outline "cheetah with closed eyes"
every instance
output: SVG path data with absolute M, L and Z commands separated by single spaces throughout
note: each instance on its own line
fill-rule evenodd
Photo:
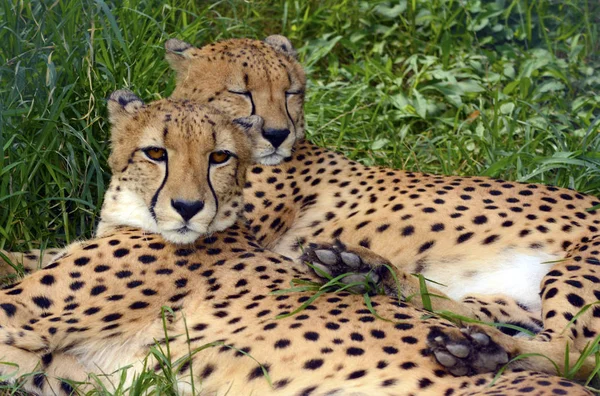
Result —
M 514 353 L 511 337 L 498 332 L 491 338 L 476 328 L 460 329 L 448 321 L 434 317 L 421 318 L 426 312 L 385 295 L 372 297 L 372 306 L 385 320 L 378 319 L 359 296 L 346 293 L 329 294 L 312 302 L 300 314 L 276 320 L 309 299 L 310 293 L 270 294 L 285 287 L 293 278 L 316 279 L 310 270 L 286 257 L 263 249 L 243 220 L 239 218 L 245 174 L 252 154 L 249 138 L 261 133 L 262 119 L 252 116 L 232 122 L 215 110 L 186 102 L 164 100 L 145 105 L 129 91 L 116 91 L 109 100 L 112 150 L 109 161 L 113 176 L 103 206 L 97 238 L 69 246 L 60 258 L 0 292 L 0 357 L 17 365 L 0 365 L 0 374 L 8 378 L 35 371 L 25 381 L 25 390 L 40 394 L 73 394 L 72 381 L 86 382 L 88 372 L 96 373 L 110 390 L 111 380 L 118 382 L 123 366 L 139 372 L 151 345 L 168 342 L 172 361 L 179 361 L 176 370 L 178 391 L 183 394 L 338 395 L 392 395 L 549 394 L 590 395 L 586 389 L 571 382 L 541 373 L 519 370 L 506 373 L 492 386 L 493 373 L 476 374 L 493 368 Z M 449 367 L 467 367 L 472 377 L 455 377 L 432 357 L 433 353 Z M 446 349 L 431 349 L 428 340 L 441 341 Z M 212 348 L 194 352 L 208 343 L 218 343 Z M 270 385 L 262 371 L 269 373 Z M 158 363 L 150 358 L 150 368 Z
M 332 244 L 339 240 L 348 251 L 364 256 L 368 265 L 373 252 L 387 259 L 400 271 L 401 289 L 405 296 L 417 295 L 410 301 L 420 307 L 418 280 L 410 273 L 418 273 L 443 285 L 430 284 L 430 292 L 450 299 L 433 299 L 434 309 L 447 310 L 485 321 L 515 324 L 534 332 L 542 350 L 564 351 L 567 341 L 580 350 L 600 334 L 600 306 L 590 309 L 567 328 L 581 308 L 600 300 L 600 217 L 596 208 L 600 201 L 595 197 L 556 187 L 478 177 L 439 176 L 362 165 L 334 152 L 313 145 L 304 140 L 303 97 L 306 79 L 296 59 L 292 44 L 283 36 L 271 36 L 264 41 L 232 40 L 197 48 L 177 40 L 166 42 L 167 58 L 177 73 L 178 83 L 172 97 L 208 102 L 235 116 L 254 114 L 263 116 L 266 123 L 287 134 L 285 141 L 273 140 L 265 128 L 259 141 L 272 150 L 293 153 L 277 166 L 270 166 L 272 158 L 250 169 L 245 192 L 245 214 L 261 245 L 296 260 L 307 242 L 318 242 L 322 256 L 328 252 L 329 262 L 322 262 L 313 255 L 313 263 L 325 267 L 335 264 L 329 272 L 333 275 L 349 270 L 333 257 L 340 254 Z M 380 279 L 390 275 L 377 269 Z M 372 264 L 382 259 L 374 257 Z

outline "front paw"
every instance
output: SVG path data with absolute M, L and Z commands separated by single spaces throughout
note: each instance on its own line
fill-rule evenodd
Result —
M 316 275 L 327 280 L 336 279 L 340 282 L 346 285 L 353 285 L 346 289 L 356 293 L 362 293 L 377 290 L 387 270 L 388 261 L 363 248 L 349 248 L 338 240 L 332 244 L 317 244 L 311 243 L 305 250 L 300 260 L 312 267 Z
M 461 329 L 453 328 L 443 328 L 437 327 L 431 330 L 427 337 L 427 345 L 433 353 L 438 363 L 445 367 L 451 374 L 458 376 L 471 375 L 496 371 L 509 360 L 509 355 L 501 346 L 493 341 L 480 326 L 469 326 Z

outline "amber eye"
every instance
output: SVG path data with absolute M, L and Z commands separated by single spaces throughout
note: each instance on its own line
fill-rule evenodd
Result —
M 227 151 L 216 151 L 211 153 L 209 159 L 211 164 L 222 164 L 229 160 L 232 157 L 232 153 L 231 153 Z
M 143 149 L 143 151 L 146 155 L 146 156 L 152 160 L 157 161 L 165 161 L 167 157 L 167 153 L 165 149 L 156 147 L 148 147 L 150 148 Z

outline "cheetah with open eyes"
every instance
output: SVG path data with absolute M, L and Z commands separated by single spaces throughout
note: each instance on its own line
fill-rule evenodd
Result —
M 76 392 L 66 380 L 85 381 L 87 372 L 110 374 L 99 377 L 108 387 L 121 368 L 132 364 L 132 370 L 140 370 L 149 348 L 157 339 L 166 343 L 161 312 L 164 305 L 174 312 L 166 321 L 172 361 L 184 358 L 177 368 L 179 392 L 192 393 L 190 376 L 195 378 L 196 390 L 207 394 L 365 395 L 376 394 L 403 395 L 418 394 L 447 395 L 488 394 L 553 394 L 590 395 L 585 388 L 559 378 L 528 371 L 508 372 L 489 388 L 493 373 L 456 378 L 432 358 L 426 339 L 445 339 L 450 353 L 442 351 L 442 359 L 475 368 L 504 352 L 493 340 L 477 330 L 464 333 L 453 324 L 435 317 L 420 319 L 425 312 L 387 296 L 375 296 L 372 300 L 377 313 L 390 321 L 377 319 L 359 296 L 346 293 L 330 294 L 311 303 L 301 314 L 278 320 L 274 317 L 288 313 L 311 297 L 306 293 L 276 295 L 268 293 L 285 287 L 293 277 L 315 279 L 309 270 L 285 257 L 261 248 L 243 220 L 236 219 L 236 208 L 240 207 L 245 170 L 251 155 L 247 137 L 260 132 L 261 120 L 255 116 L 229 123 L 220 113 L 187 102 L 159 101 L 146 106 L 130 92 L 117 91 L 109 101 L 113 148 L 109 162 L 114 175 L 103 206 L 103 218 L 97 238 L 70 246 L 61 258 L 0 292 L 0 357 L 19 366 L 0 366 L 1 375 L 43 372 L 27 378 L 25 389 L 41 394 Z M 224 345 L 194 353 L 189 351 L 218 340 Z M 184 163 L 191 179 L 177 175 Z M 500 341 L 511 343 L 512 338 L 499 332 Z M 272 388 L 262 374 L 263 367 L 270 375 Z M 245 355 L 249 354 L 262 364 L 262 368 Z

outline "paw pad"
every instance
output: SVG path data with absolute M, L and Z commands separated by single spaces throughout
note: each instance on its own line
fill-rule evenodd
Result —
M 432 351 L 438 363 L 445 367 L 449 372 L 456 376 L 460 376 L 492 372 L 498 369 L 509 361 L 508 353 L 479 328 L 473 327 L 460 329 L 460 333 L 456 334 L 442 330 L 438 328 L 429 334 L 427 342 L 428 346 Z
M 363 285 L 355 285 L 347 289 L 356 293 L 364 293 L 366 289 L 365 285 L 368 283 L 377 285 L 381 278 L 381 266 L 378 264 L 371 264 L 364 259 L 358 254 L 351 251 L 339 241 L 334 244 L 311 244 L 304 252 L 300 259 L 303 262 L 309 263 L 314 269 L 316 274 L 322 278 L 325 273 L 329 278 L 334 278 L 342 275 L 347 274 L 340 279 L 340 283 L 347 284 L 361 283 Z

